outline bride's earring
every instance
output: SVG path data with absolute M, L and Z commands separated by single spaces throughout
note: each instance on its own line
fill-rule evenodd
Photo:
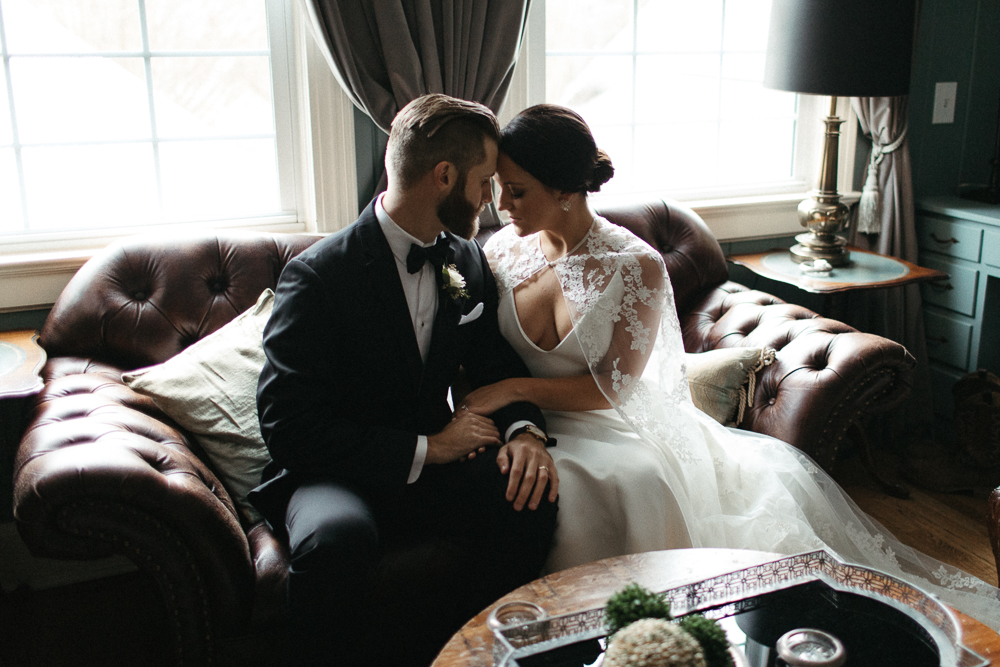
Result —
M 561 208 L 566 212 L 570 212 L 572 204 L 570 200 L 564 200 L 561 204 Z

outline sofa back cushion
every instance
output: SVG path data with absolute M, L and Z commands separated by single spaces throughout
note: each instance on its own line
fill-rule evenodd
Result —
M 41 331 L 40 343 L 50 357 L 71 356 L 96 359 L 126 370 L 161 363 L 218 329 L 255 304 L 264 289 L 274 289 L 282 269 L 289 260 L 321 237 L 310 235 L 227 232 L 202 235 L 173 236 L 145 234 L 112 245 L 88 261 L 69 282 L 52 309 Z

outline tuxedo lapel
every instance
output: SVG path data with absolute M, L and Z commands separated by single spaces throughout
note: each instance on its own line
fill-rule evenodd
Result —
M 369 207 L 358 222 L 359 232 L 363 243 L 364 261 L 363 267 L 364 271 L 363 281 L 370 286 L 373 297 L 371 304 L 371 314 L 380 328 L 385 328 L 396 341 L 398 350 L 402 352 L 407 375 L 415 392 L 419 389 L 423 366 L 406 299 L 399 277 L 394 256 L 379 226 L 373 207 Z

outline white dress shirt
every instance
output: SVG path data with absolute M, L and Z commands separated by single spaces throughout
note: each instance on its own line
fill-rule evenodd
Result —
M 432 264 L 428 262 L 416 273 L 409 273 L 407 267 L 407 257 L 412 243 L 428 248 L 435 243 L 424 243 L 404 230 L 392 220 L 382 204 L 384 192 L 377 197 L 375 205 L 375 214 L 396 261 L 397 268 L 409 310 L 422 361 L 426 360 L 432 336 L 433 326 L 438 304 L 438 297 L 440 292 Z M 426 459 L 428 445 L 426 435 L 418 435 L 417 444 L 407 483 L 412 485 L 419 477 Z M 509 439 L 510 433 L 514 430 L 532 422 L 522 420 L 510 425 L 505 435 L 505 441 Z

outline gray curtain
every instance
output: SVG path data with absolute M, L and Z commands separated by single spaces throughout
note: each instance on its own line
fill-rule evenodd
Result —
M 441 93 L 482 103 L 495 112 L 500 110 L 509 87 L 523 32 L 530 0 L 303 0 L 308 9 L 315 32 L 334 73 L 355 104 L 369 115 L 379 128 L 387 132 L 396 113 L 411 100 L 428 93 Z
M 917 242 L 910 158 L 906 136 L 908 97 L 852 98 L 852 105 L 858 116 L 864 135 L 872 141 L 866 181 L 861 201 L 857 207 L 849 237 L 850 242 L 857 247 L 917 263 Z M 879 334 L 903 344 L 917 360 L 910 399 L 894 418 L 884 422 L 893 432 L 905 436 L 901 444 L 907 454 L 914 454 L 918 449 L 932 446 L 933 424 L 929 373 L 919 285 L 912 284 L 903 287 L 851 293 L 850 324 L 868 332 Z

